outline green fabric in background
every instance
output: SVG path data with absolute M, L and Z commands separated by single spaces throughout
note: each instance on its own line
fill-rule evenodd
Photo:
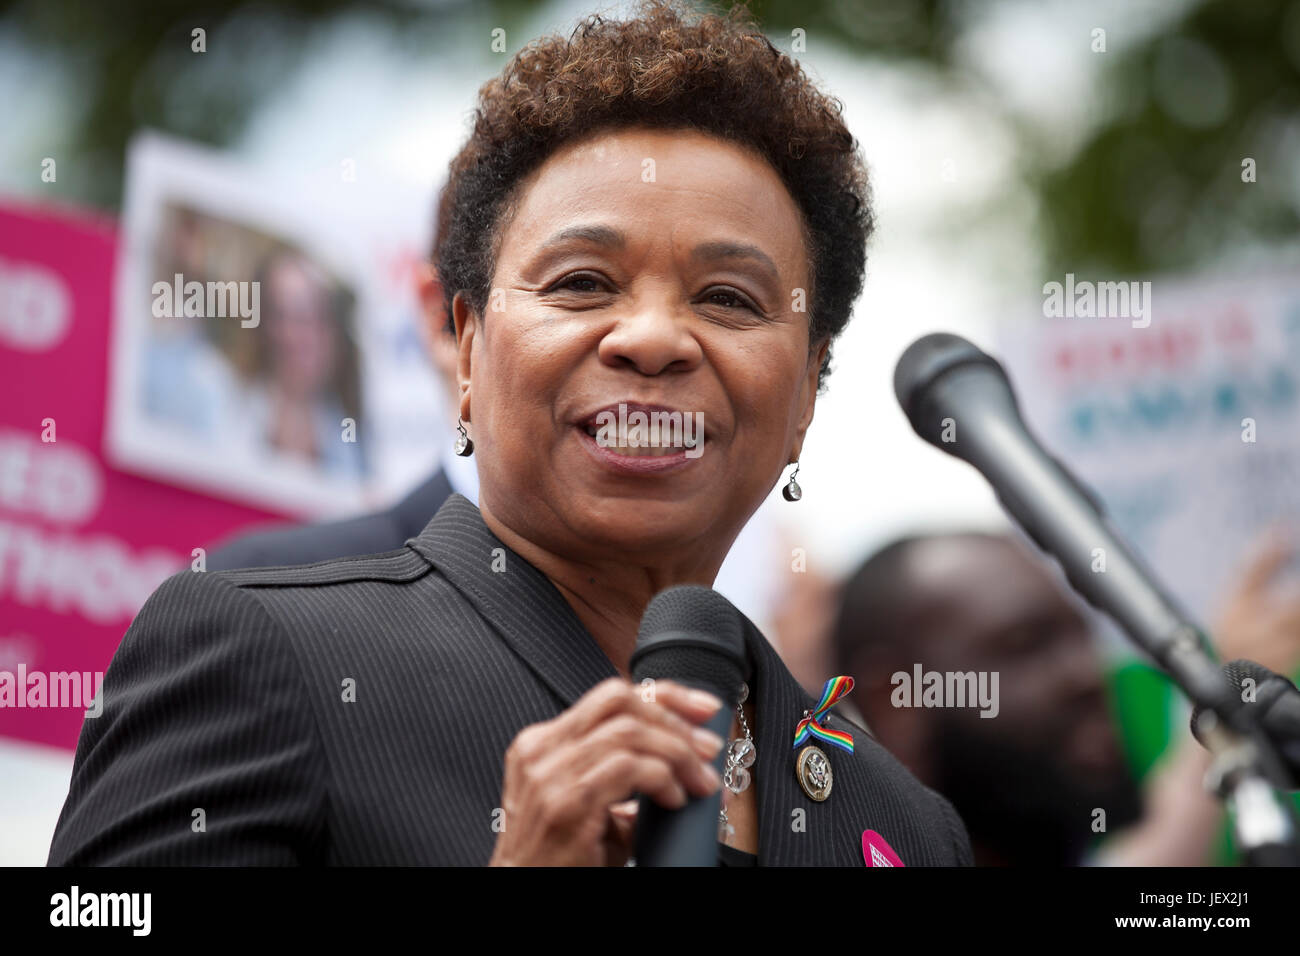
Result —
M 1170 726 L 1173 694 L 1173 683 L 1160 671 L 1137 659 L 1127 658 L 1108 671 L 1108 682 L 1112 706 L 1121 731 L 1122 742 L 1132 768 L 1139 779 L 1144 780 L 1152 767 L 1168 747 L 1172 735 Z

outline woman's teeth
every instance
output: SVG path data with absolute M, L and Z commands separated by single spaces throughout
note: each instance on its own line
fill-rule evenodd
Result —
M 639 447 L 607 446 L 616 454 L 627 457 L 662 457 L 678 453 L 682 449 L 671 446 L 645 446 Z
M 586 433 L 596 440 L 601 447 L 607 448 L 619 455 L 629 457 L 663 457 L 680 453 L 684 446 L 679 435 L 675 438 L 671 433 L 671 429 L 665 430 L 661 441 L 659 428 L 653 424 L 642 430 L 629 434 L 618 435 L 614 441 L 608 440 L 594 424 L 586 426 Z

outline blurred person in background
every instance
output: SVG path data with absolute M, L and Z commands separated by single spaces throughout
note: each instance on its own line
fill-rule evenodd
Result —
M 819 695 L 828 675 L 849 673 L 837 669 L 829 638 L 837 613 L 841 581 L 832 573 L 823 569 L 818 561 L 806 561 L 806 549 L 800 552 L 802 537 L 787 527 L 780 539 L 784 544 L 774 556 L 783 573 L 771 583 L 772 621 L 771 640 L 793 675 L 810 694 Z M 836 706 L 840 715 L 858 723 L 862 722 L 851 695 Z
M 1015 538 L 968 532 L 903 538 L 873 554 L 846 582 L 831 644 L 842 669 L 858 681 L 857 704 L 873 735 L 922 780 L 952 801 L 969 827 L 977 865 L 1208 865 L 1223 819 L 1221 805 L 1201 785 L 1210 759 L 1185 728 L 1176 728 L 1172 749 L 1150 774 L 1143 794 L 1129 769 L 1108 700 L 1101 657 L 1084 613 L 1042 562 Z M 1223 660 L 1246 657 L 1287 675 L 1300 665 L 1300 594 L 1277 594 L 1275 586 L 1290 550 L 1275 536 L 1263 546 L 1233 590 L 1213 635 Z M 999 707 L 995 717 L 982 719 L 978 708 L 894 706 L 895 672 L 912 673 L 918 662 L 924 671 L 999 673 Z M 1107 838 L 1093 851 L 1095 809 L 1104 809 Z
M 365 471 L 361 443 L 341 440 L 345 418 L 360 422 L 358 353 L 341 313 L 335 285 L 319 266 L 299 253 L 287 250 L 274 253 L 264 265 L 258 280 L 262 291 L 264 332 L 256 357 L 255 381 L 244 389 L 239 411 L 231 418 L 258 450 L 267 448 L 338 478 L 358 481 Z
M 149 418 L 162 425 L 183 430 L 188 436 L 205 441 L 215 441 L 228 417 L 230 405 L 239 391 L 239 382 L 228 361 L 209 336 L 205 324 L 185 315 L 154 307 L 139 383 L 142 408 Z M 181 275 L 200 282 L 209 279 L 207 239 L 200 217 L 192 210 L 173 206 L 169 211 L 157 274 L 166 277 Z
M 296 526 L 290 525 L 261 529 L 237 537 L 208 556 L 207 569 L 218 570 L 306 564 L 345 556 L 381 553 L 400 548 L 409 539 L 416 537 L 452 492 L 477 500 L 477 474 L 472 459 L 445 454 L 434 472 L 399 501 L 386 509 L 342 520 Z M 434 267 L 428 263 L 421 272 L 419 293 L 424 313 L 427 351 L 443 394 L 442 408 L 454 409 L 457 404 L 455 369 L 457 350 L 454 331 L 447 323 L 441 285 Z M 453 420 L 439 423 L 453 428 Z

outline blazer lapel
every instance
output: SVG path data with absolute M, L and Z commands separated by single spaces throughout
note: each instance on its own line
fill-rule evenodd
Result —
M 756 626 L 746 619 L 745 636 L 755 676 L 757 758 L 752 772 L 757 790 L 759 825 L 758 853 L 760 866 L 816 865 L 818 830 L 824 827 L 834 793 L 823 805 L 810 800 L 799 785 L 794 772 L 795 752 L 792 748 L 794 729 L 804 710 L 816 704 L 795 681 Z M 793 829 L 795 809 L 804 809 L 803 833 Z
M 421 534 L 407 543 L 431 562 L 479 611 L 567 708 L 599 681 L 619 675 L 617 670 L 590 635 L 560 593 L 542 573 L 506 546 L 487 528 L 478 509 L 460 494 L 451 494 Z
M 746 619 L 746 640 L 754 667 L 758 705 L 756 713 L 758 757 L 754 769 L 759 808 L 759 865 L 764 866 L 791 866 L 862 865 L 861 836 L 872 820 L 872 786 L 863 760 L 831 746 L 819 745 L 833 767 L 833 788 L 826 801 L 815 802 L 803 791 L 796 774 L 797 751 L 793 746 L 795 727 L 805 712 L 818 702 L 801 687 L 759 629 Z M 802 830 L 795 830 L 794 810 L 803 810 Z

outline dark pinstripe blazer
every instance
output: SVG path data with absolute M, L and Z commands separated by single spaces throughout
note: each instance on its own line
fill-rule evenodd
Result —
M 505 749 L 524 726 L 554 717 L 615 669 L 547 578 L 491 535 L 474 504 L 453 494 L 417 538 L 398 551 L 288 568 L 176 574 L 153 594 L 128 630 L 104 679 L 103 714 L 83 724 L 69 793 L 51 847 L 49 864 L 485 864 L 494 848 Z M 830 753 L 836 780 L 829 800 L 816 804 L 803 794 L 794 775 L 793 729 L 803 710 L 815 705 L 750 623 L 746 635 L 754 666 L 760 865 L 863 865 L 861 834 L 868 827 L 882 834 L 907 865 L 972 863 L 966 830 L 948 802 L 918 782 L 863 731 L 855 731 L 856 754 Z M 796 808 L 805 810 L 803 831 L 792 825 Z

